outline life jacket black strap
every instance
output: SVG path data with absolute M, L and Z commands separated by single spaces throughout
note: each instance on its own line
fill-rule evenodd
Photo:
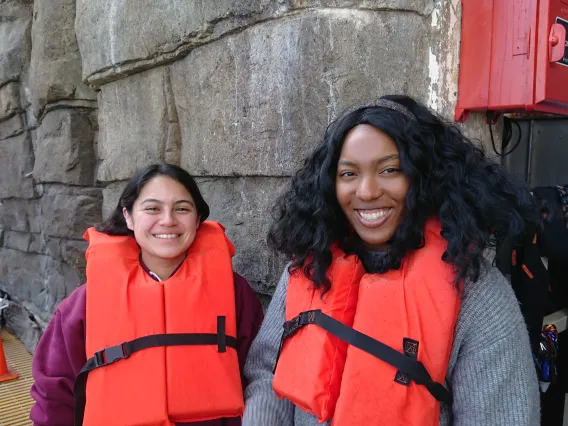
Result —
M 422 363 L 414 358 L 401 353 L 387 345 L 347 326 L 318 310 L 304 311 L 296 317 L 284 323 L 284 330 L 280 346 L 279 355 L 284 341 L 295 333 L 302 327 L 309 324 L 315 324 L 342 340 L 358 348 L 395 367 L 418 385 L 424 385 L 431 394 L 439 401 L 451 404 L 452 394 L 441 384 L 433 381 L 430 375 Z
M 226 335 L 225 326 L 225 316 L 219 316 L 217 319 L 217 334 L 198 333 L 156 334 L 142 337 L 114 346 L 95 352 L 94 356 L 88 360 L 79 373 L 74 384 L 75 416 L 75 426 L 82 426 L 86 401 L 86 387 L 88 375 L 90 371 L 109 365 L 126 358 L 139 351 L 153 347 L 211 345 L 216 345 L 219 353 L 226 352 L 227 346 L 237 350 L 237 338 Z

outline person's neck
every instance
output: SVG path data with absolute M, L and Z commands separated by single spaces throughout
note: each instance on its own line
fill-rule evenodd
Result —
M 143 252 L 141 256 L 142 261 L 148 270 L 157 276 L 158 276 L 161 281 L 167 280 L 184 260 L 186 256 L 185 252 L 184 254 L 172 259 L 156 258 L 146 255 Z

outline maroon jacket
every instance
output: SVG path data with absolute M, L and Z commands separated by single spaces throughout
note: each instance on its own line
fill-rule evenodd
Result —
M 31 396 L 36 401 L 31 410 L 30 417 L 35 426 L 74 426 L 74 409 L 73 386 L 78 373 L 87 361 L 85 345 L 86 297 L 86 284 L 78 288 L 58 306 L 49 325 L 43 334 L 35 351 L 32 366 L 32 371 L 35 382 L 31 389 Z M 241 372 L 250 346 L 260 327 L 263 317 L 262 307 L 257 297 L 246 280 L 234 272 L 234 280 L 237 323 L 238 355 Z M 180 423 L 176 425 L 225 426 L 241 426 L 241 418 L 234 418 L 188 423 Z M 243 380 L 243 388 L 247 385 Z

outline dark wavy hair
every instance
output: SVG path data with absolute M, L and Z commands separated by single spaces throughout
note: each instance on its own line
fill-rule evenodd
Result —
M 499 242 L 521 235 L 526 223 L 538 220 L 538 215 L 531 198 L 528 187 L 514 178 L 500 165 L 488 159 L 483 150 L 463 135 L 458 126 L 445 122 L 427 108 L 408 96 L 383 96 L 407 108 L 417 119 L 412 120 L 400 112 L 378 106 L 365 106 L 345 114 L 328 126 L 323 141 L 305 161 L 292 179 L 290 187 L 278 200 L 275 207 L 275 218 L 268 235 L 268 244 L 291 260 L 290 271 L 301 268 L 316 287 L 328 291 L 331 285 L 326 274 L 332 260 L 330 246 L 336 242 L 346 253 L 354 253 L 362 257 L 368 254 L 358 236 L 353 236 L 345 216 L 336 199 L 335 184 L 338 161 L 344 140 L 348 132 L 357 125 L 368 124 L 390 136 L 398 147 L 402 170 L 410 179 L 410 186 L 406 197 L 407 215 L 401 222 L 389 244 L 389 250 L 372 272 L 380 273 L 399 268 L 406 254 L 424 246 L 424 225 L 430 217 L 437 216 L 442 223 L 442 235 L 448 244 L 442 259 L 452 265 L 456 274 L 456 285 L 464 279 L 478 280 L 481 272 L 483 252 L 487 247 L 495 247 Z
M 202 223 L 209 215 L 209 207 L 203 198 L 197 184 L 191 175 L 182 168 L 172 164 L 164 163 L 150 165 L 138 171 L 130 180 L 127 184 L 122 193 L 115 209 L 109 217 L 103 222 L 95 226 L 96 230 L 111 235 L 124 235 L 133 236 L 133 232 L 128 228 L 123 213 L 123 207 L 131 214 L 132 208 L 142 189 L 152 178 L 159 176 L 165 176 L 174 179 L 183 185 L 191 195 L 196 205 L 196 209 Z

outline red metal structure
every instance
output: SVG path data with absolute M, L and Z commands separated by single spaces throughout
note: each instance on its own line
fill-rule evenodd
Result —
M 566 37 L 568 29 L 568 0 L 462 0 L 462 28 L 458 98 L 455 121 L 465 121 L 471 111 L 493 111 L 497 113 L 527 111 L 534 111 L 568 115 L 568 45 Z

